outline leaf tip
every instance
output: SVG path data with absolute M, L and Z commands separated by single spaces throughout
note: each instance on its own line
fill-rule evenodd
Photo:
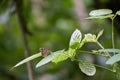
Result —
M 79 63 L 79 67 L 83 73 L 84 73 L 89 76 L 91 76 L 95 75 L 96 71 L 96 69 L 94 65 L 94 64 L 91 63 L 87 61 L 80 61 Z
M 11 71 L 16 67 L 13 67 L 9 70 Z
M 79 43 L 80 42 L 82 38 L 82 34 L 80 30 L 77 29 L 72 33 L 69 45 L 72 45 L 75 41 L 75 40 L 79 39 Z
M 40 65 L 40 63 L 39 63 L 35 66 L 35 68 L 38 68 L 43 65 Z M 44 65 L 44 64 L 43 64 Z

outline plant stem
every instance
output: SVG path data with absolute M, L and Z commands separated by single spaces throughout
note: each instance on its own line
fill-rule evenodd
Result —
M 107 70 L 112 72 L 116 72 L 112 69 L 111 69 L 101 66 L 94 64 L 96 66 Z
M 113 50 L 115 48 L 115 44 L 114 37 L 114 19 L 112 19 L 112 42 Z
M 114 30 L 114 20 L 117 15 L 115 13 L 114 17 L 111 18 L 112 22 L 112 46 L 114 50 L 115 47 L 115 43 Z M 115 56 L 115 53 L 114 54 Z
M 104 48 L 97 40 L 96 42 L 103 50 Z
M 103 56 L 104 57 L 108 58 L 110 56 L 103 55 L 96 52 L 84 51 L 80 51 L 78 52 L 89 53 L 95 55 Z
M 96 66 L 107 70 L 113 72 L 117 72 L 113 69 L 110 69 L 105 67 L 94 64 Z
M 113 70 L 114 68 L 116 72 L 116 76 L 117 80 L 120 80 L 120 62 L 115 63 L 113 66 Z M 114 20 L 117 15 L 116 13 L 112 19 L 111 17 L 112 23 L 112 42 L 113 50 L 115 47 L 115 43 L 114 30 Z M 115 53 L 114 54 L 115 56 Z
M 112 44 L 113 50 L 115 48 L 115 44 L 114 35 L 114 20 L 117 15 L 115 13 L 114 17 L 111 18 L 112 22 Z
M 96 42 L 103 50 L 104 48 L 97 40 Z M 106 55 L 110 57 L 111 57 L 109 53 L 107 52 L 106 51 Z

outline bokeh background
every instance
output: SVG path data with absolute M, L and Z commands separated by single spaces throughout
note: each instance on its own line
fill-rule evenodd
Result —
M 106 48 L 110 48 L 112 47 L 111 42 L 111 22 L 109 19 L 103 20 L 88 20 L 84 19 L 89 16 L 88 15 L 91 10 L 103 8 L 107 8 L 112 9 L 114 13 L 118 10 L 120 9 L 120 1 L 118 0 L 0 0 L 0 80 L 29 80 L 28 77 L 27 69 L 25 64 L 15 69 L 10 71 L 10 70 L 14 65 L 20 61 L 25 58 L 24 50 L 24 46 L 22 36 L 22 30 L 24 31 L 25 36 L 27 39 L 28 47 L 30 51 L 30 55 L 34 54 L 39 52 L 39 48 L 46 48 L 52 50 L 50 51 L 54 51 L 62 49 L 68 49 L 70 37 L 72 33 L 76 28 L 80 29 L 83 34 L 86 33 L 92 33 L 97 34 L 100 30 L 104 29 L 104 33 L 102 37 L 100 39 L 101 44 Z M 89 77 L 82 73 L 77 63 L 75 62 L 71 62 L 69 59 L 63 62 L 57 63 L 59 64 L 49 63 L 37 69 L 36 70 L 35 66 L 42 58 L 42 57 L 32 61 L 35 80 L 115 80 L 115 74 L 107 70 L 97 67 L 97 71 L 95 75 L 96 76 Z M 105 66 L 105 59 L 101 57 L 87 54 L 88 53 L 82 53 L 77 56 L 79 56 L 88 60 L 92 60 L 95 63 L 100 65 Z M 115 19 L 116 37 L 115 35 L 116 48 L 120 48 L 119 27 L 120 20 L 119 16 Z M 100 47 L 93 43 L 90 43 L 83 46 L 82 50 L 86 50 L 99 49 L 99 48 Z M 21 25 L 25 25 L 26 23 L 26 26 L 22 27 L 22 29 L 20 27 Z

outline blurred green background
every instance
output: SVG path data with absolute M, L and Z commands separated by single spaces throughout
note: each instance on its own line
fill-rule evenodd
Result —
M 100 8 L 112 8 L 110 9 L 116 8 L 120 8 L 119 6 L 115 7 L 116 6 L 111 7 L 108 3 L 112 4 L 112 1 L 118 1 L 116 0 L 23 0 L 23 2 L 20 6 L 22 10 L 22 15 L 23 15 L 27 25 L 28 30 L 33 34 L 31 35 L 27 34 L 27 39 L 30 52 L 31 55 L 39 52 L 39 48 L 46 48 L 52 50 L 50 51 L 54 51 L 62 49 L 67 49 L 69 45 L 69 40 L 72 33 L 76 28 L 80 29 L 83 33 L 92 33 L 96 34 L 102 29 L 104 29 L 104 33 L 102 37 L 100 39 L 101 44 L 103 44 L 105 48 L 111 48 L 111 24 L 110 20 L 85 20 L 91 10 Z M 24 55 L 24 48 L 20 30 L 18 17 L 16 11 L 15 0 L 0 0 L 0 80 L 28 80 L 27 70 L 25 64 L 11 71 L 10 72 L 10 68 L 20 61 L 25 58 Z M 42 58 L 39 58 L 32 61 L 33 65 L 34 71 L 35 80 L 115 80 L 115 77 L 113 73 L 104 69 L 97 67 L 97 71 L 94 77 L 89 77 L 82 73 L 79 68 L 77 63 L 75 62 L 71 62 L 69 59 L 63 62 L 57 63 L 59 64 L 49 63 L 37 69 L 35 69 L 36 62 L 37 63 Z M 97 64 L 101 65 L 106 66 L 104 62 L 105 62 L 104 58 L 99 57 L 97 56 L 89 55 L 85 53 L 85 56 L 81 56 L 84 54 L 77 55 L 79 56 L 87 58 L 88 60 L 91 59 Z M 95 44 L 87 44 L 81 49 L 85 50 L 98 49 L 99 47 Z M 118 49 L 120 44 L 119 40 L 120 40 L 118 35 L 116 35 L 116 46 Z

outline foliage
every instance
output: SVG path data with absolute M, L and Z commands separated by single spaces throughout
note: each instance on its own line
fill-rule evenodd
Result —
M 18 66 L 23 64 L 36 58 L 41 56 L 41 53 L 36 53 L 38 54 L 35 54 L 26 59 L 25 59 L 13 67 L 13 68 L 18 67 Z
M 39 50 L 40 46 L 43 47 L 50 48 L 51 50 L 55 49 L 53 50 L 61 49 L 62 47 L 66 47 L 65 48 L 69 45 L 67 45 L 69 36 L 68 36 L 74 28 L 78 27 L 78 23 L 74 20 L 73 21 L 73 17 L 70 11 L 73 9 L 67 10 L 69 7 L 70 6 L 72 6 L 70 1 L 65 1 L 67 2 L 59 1 L 62 2 L 61 4 L 57 3 L 57 1 L 51 1 L 48 4 L 52 5 L 53 7 L 59 4 L 58 8 L 62 8 L 61 10 L 57 10 L 54 8 L 46 9 L 46 11 L 44 13 L 45 16 L 49 15 L 49 17 L 42 17 L 47 19 L 46 24 L 46 25 L 41 26 L 41 22 L 39 26 L 35 24 L 35 21 L 37 21 L 34 14 L 33 13 L 33 2 L 32 2 L 29 0 L 23 0 L 24 2 L 24 4 L 20 6 L 22 7 L 24 16 L 27 22 L 28 28 L 32 34 L 31 36 L 27 35 L 27 37 L 29 45 L 28 45 L 31 51 L 30 52 L 31 55 L 34 55 L 34 53 L 39 53 Z M 19 61 L 23 59 L 24 59 L 24 49 L 21 37 L 21 35 L 18 20 L 18 18 L 16 14 L 16 11 L 13 10 L 9 15 L 8 17 L 9 19 L 3 24 L 0 23 L 0 65 L 0 79 L 3 80 L 10 80 L 9 77 L 9 75 L 4 74 L 4 71 L 8 72 L 9 74 L 13 74 L 17 79 L 18 80 L 27 80 L 27 73 L 25 65 L 22 66 L 24 67 L 19 67 L 18 70 L 15 70 L 9 71 L 10 68 Z M 14 9 L 15 4 L 12 2 L 15 0 L 1 0 L 0 3 L 1 8 L 0 11 L 0 21 L 1 23 L 1 16 L 4 16 L 1 14 L 5 14 L 6 9 L 8 12 L 9 8 L 13 8 Z M 54 69 L 51 69 L 51 64 L 50 66 L 49 64 L 50 68 L 47 69 L 52 71 L 50 72 L 54 72 L 60 67 L 56 65 Z M 39 56 L 36 60 L 35 58 L 33 65 L 36 63 L 35 61 L 39 60 L 40 57 Z M 35 71 L 36 74 L 35 75 L 39 74 L 39 71 Z M 63 25 L 63 28 L 59 27 L 61 23 L 62 27 Z M 57 18 L 53 16 L 53 15 L 57 15 Z M 45 1 L 43 1 L 43 4 L 46 5 L 46 3 L 44 4 Z M 41 11 L 40 10 L 39 8 L 37 12 Z M 48 14 L 51 12 L 52 12 L 52 14 Z M 41 8 L 41 5 L 38 7 Z M 66 17 L 63 15 L 66 14 Z M 40 16 L 37 18 L 41 18 Z M 64 39 L 62 38 L 60 37 L 64 37 Z M 46 12 L 49 11 L 49 13 Z M 52 23 L 53 21 L 54 23 L 54 24 Z M 63 33 L 66 32 L 65 34 Z M 54 2 L 54 4 L 51 3 L 53 3 Z M 10 2 L 10 6 L 9 4 Z M 68 6 L 66 6 L 67 4 Z M 72 65 L 71 63 L 70 65 Z M 43 68 L 42 70 L 44 70 Z M 12 80 L 14 80 L 13 78 Z M 69 4 L 70 2 L 70 5 Z M 67 15 L 68 14 L 70 15 Z M 34 18 L 36 19 L 33 19 Z
M 112 13 L 112 10 L 108 9 L 100 9 L 98 10 L 93 10 L 88 14 L 91 16 L 100 16 L 107 15 Z
M 63 54 L 64 50 L 59 50 L 61 51 L 57 51 L 52 53 L 46 57 L 41 60 L 36 66 L 36 68 L 37 68 L 49 62 L 61 54 Z
M 58 51 L 54 52 L 51 52 L 51 54 L 41 60 L 36 66 L 37 68 L 51 61 L 55 63 L 57 63 L 65 60 L 69 58 L 72 60 L 70 61 L 77 61 L 82 72 L 89 76 L 91 76 L 95 75 L 96 71 L 95 65 L 92 63 L 88 61 L 84 60 L 76 59 L 75 54 L 76 56 L 76 51 L 80 50 L 80 49 L 85 43 L 89 42 L 93 42 L 99 45 L 102 49 L 98 50 L 92 50 L 94 51 L 90 53 L 94 53 L 96 55 L 100 54 L 104 54 L 107 55 L 103 57 L 109 56 L 108 57 L 108 61 L 107 59 L 106 64 L 111 64 L 113 65 L 120 61 L 120 50 L 118 49 L 114 49 L 114 48 L 113 46 L 113 49 L 104 49 L 104 48 L 98 41 L 98 40 L 103 33 L 103 30 L 100 31 L 97 36 L 95 34 L 87 33 L 89 34 L 84 34 L 84 38 L 82 40 L 82 34 L 80 30 L 76 29 L 72 34 L 70 40 L 69 47 L 67 51 L 63 50 Z M 111 10 L 107 9 L 101 9 L 97 10 L 94 10 L 90 12 L 90 16 L 93 16 L 87 19 L 101 18 L 100 19 L 109 18 L 113 20 L 114 20 L 115 16 L 118 15 L 119 15 L 119 11 L 117 12 L 115 13 L 117 14 L 112 14 L 112 16 L 108 16 L 113 12 Z M 114 46 L 114 35 L 112 35 L 112 45 Z M 109 70 L 113 72 L 116 72 L 116 69 L 112 70 L 113 69 L 103 68 Z M 115 56 L 111 56 L 110 53 L 111 51 L 114 55 Z M 29 61 L 29 58 L 25 59 L 26 60 L 26 62 Z M 16 64 L 19 65 L 17 64 L 21 65 L 20 63 Z M 101 67 L 98 65 L 97 65 L 97 66 Z M 101 17 L 102 15 L 102 18 Z M 103 17 L 104 15 L 104 18 Z M 112 26 L 113 28 L 113 25 Z M 15 66 L 16 68 L 16 65 Z
M 69 36 L 74 29 L 80 27 L 77 22 L 76 19 L 73 9 L 73 5 L 71 0 L 61 1 L 63 0 L 50 0 L 52 1 L 46 0 L 42 2 L 41 3 L 40 8 L 42 8 L 42 11 L 45 16 L 44 18 L 46 19 L 45 23 L 47 23 L 45 25 L 41 25 L 41 23 L 38 25 L 35 24 L 34 21 L 37 21 L 32 12 L 31 13 L 33 7 L 34 7 L 31 1 L 27 0 L 25 0 L 23 5 L 21 5 L 23 8 L 23 13 L 28 25 L 28 27 L 33 34 L 32 36 L 28 36 L 28 41 L 31 52 L 32 53 L 36 53 L 38 54 L 34 54 L 30 57 L 21 61 L 21 63 L 14 67 L 17 67 L 22 64 L 28 61 L 35 59 L 34 61 L 34 65 L 44 59 L 38 51 L 39 47 L 45 47 L 50 49 L 54 52 L 51 53 L 57 52 L 57 50 L 64 50 L 61 48 L 65 48 L 64 52 L 57 56 L 52 60 L 49 62 L 55 63 L 58 65 L 51 64 L 47 64 L 43 66 L 41 66 L 40 70 L 36 70 L 35 75 L 39 76 L 46 71 L 47 72 L 55 74 L 56 73 L 61 69 L 65 70 L 63 69 L 69 70 L 70 79 L 73 79 L 73 77 L 80 77 L 78 78 L 87 77 L 82 79 L 92 79 L 90 78 L 92 77 L 88 77 L 80 73 L 78 66 L 81 60 L 81 58 L 77 58 L 79 54 L 81 57 L 82 49 L 87 45 L 83 45 L 88 42 L 93 42 L 99 44 L 98 40 L 103 44 L 105 44 L 105 47 L 111 46 L 109 38 L 110 38 L 110 33 L 109 35 L 110 30 L 109 23 L 105 22 L 107 23 L 104 24 L 104 21 L 99 21 L 95 20 L 97 25 L 95 26 L 96 30 L 91 33 L 85 34 L 81 33 L 81 40 L 77 39 L 76 39 L 74 43 L 70 45 Z M 24 58 L 23 54 L 24 52 L 23 48 L 23 45 L 21 41 L 21 34 L 20 34 L 18 22 L 17 17 L 14 11 L 7 17 L 9 17 L 9 21 L 7 21 L 5 25 L 0 25 L 0 66 L 0 74 L 2 73 L 1 69 L 2 70 L 8 71 L 9 68 L 19 61 Z M 8 73 L 12 74 L 21 80 L 27 80 L 27 78 L 25 74 L 27 74 L 26 68 L 24 66 L 17 68 L 17 70 L 13 70 Z M 1 6 L 0 13 L 0 17 L 5 11 L 9 11 L 7 10 L 12 7 L 14 8 L 14 4 L 11 4 L 12 0 L 8 1 L 9 0 L 1 0 L 0 5 Z M 101 29 L 99 28 L 98 27 L 98 23 L 102 23 L 103 25 L 100 27 L 102 28 L 102 26 L 106 26 L 104 32 L 105 33 L 101 39 L 98 35 L 93 34 L 96 32 Z M 106 52 L 99 50 L 93 50 L 90 53 L 99 56 L 101 56 L 109 58 L 109 57 L 106 53 Z M 105 15 L 98 16 L 91 16 L 87 18 L 89 19 L 99 19 L 108 18 L 112 17 L 115 15 L 113 14 Z M 96 67 L 98 75 L 97 73 L 94 77 L 98 77 L 103 75 L 103 73 L 108 71 L 100 71 L 104 69 Z M 109 77 L 111 73 L 107 72 L 110 74 L 104 74 L 106 77 L 101 78 L 101 80 L 109 78 L 108 80 L 112 79 L 110 78 Z M 84 0 L 87 1 L 89 6 L 87 10 L 91 8 L 90 5 L 93 0 L 92 1 L 88 0 Z M 108 50 L 107 52 L 111 54 L 111 55 L 115 55 L 113 51 Z M 0 79 L 4 80 L 8 80 L 5 75 L 5 79 L 1 77 L 2 76 L 4 76 L 4 74 L 0 76 Z M 89 37 L 91 38 L 88 40 L 85 39 L 85 35 Z M 91 74 L 92 76 L 92 73 L 88 73 L 87 71 L 84 71 L 85 74 Z M 92 64 L 91 62 L 86 60 L 82 60 L 84 62 L 88 62 Z M 85 50 L 84 54 L 88 53 L 90 52 Z M 87 68 L 91 67 L 86 65 L 82 65 L 82 66 L 86 66 Z M 118 54 L 118 50 L 115 50 L 115 53 Z M 94 69 L 93 71 L 93 75 L 95 71 L 96 72 Z M 89 43 L 87 47 L 88 49 L 89 47 Z M 93 66 L 97 66 L 94 63 Z M 119 11 L 117 13 L 119 16 Z M 46 69 L 44 67 L 48 66 Z M 80 33 L 79 29 L 77 29 Z M 90 45 L 90 49 L 92 45 Z M 117 43 L 119 43 L 119 40 L 118 41 Z M 9 1 L 10 2 L 10 6 L 9 3 Z M 32 19 L 35 18 L 35 20 Z M 115 46 L 119 46 L 119 44 L 118 45 Z M 69 61 L 72 60 L 72 62 Z M 83 71 L 83 69 L 80 70 Z M 100 40 L 103 39 L 102 41 Z
M 119 53 L 115 55 L 114 56 L 107 60 L 106 64 L 111 64 L 112 65 L 120 61 L 120 53 Z
M 90 62 L 86 61 L 79 61 L 79 66 L 82 72 L 88 75 L 89 76 L 91 76 L 95 75 L 96 71 L 96 69 L 94 65 Z

